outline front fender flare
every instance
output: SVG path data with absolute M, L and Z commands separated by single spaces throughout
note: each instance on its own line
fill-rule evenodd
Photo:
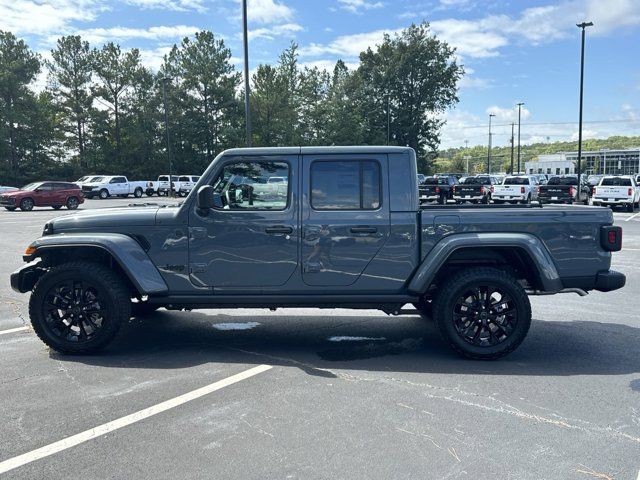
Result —
M 562 283 L 550 253 L 542 241 L 533 235 L 522 233 L 464 233 L 448 236 L 437 243 L 424 259 L 409 283 L 408 290 L 410 294 L 423 294 L 433 281 L 438 272 L 453 252 L 459 249 L 471 247 L 475 248 L 490 247 L 511 247 L 523 249 L 531 258 L 535 264 L 537 276 L 541 283 L 544 291 L 549 292 L 558 292 L 563 288 Z
M 120 266 L 134 285 L 142 295 L 162 295 L 168 293 L 168 287 L 155 265 L 137 241 L 127 235 L 114 233 L 72 233 L 68 234 L 49 235 L 39 238 L 30 245 L 36 248 L 35 257 L 41 256 L 41 253 L 56 249 L 71 249 L 75 247 L 83 247 L 98 248 L 107 252 Z

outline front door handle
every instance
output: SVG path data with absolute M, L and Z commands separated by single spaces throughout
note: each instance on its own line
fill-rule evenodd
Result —
M 365 234 L 369 233 L 370 234 L 375 233 L 377 232 L 377 228 L 368 226 L 360 226 L 356 227 L 352 227 L 350 228 L 350 232 L 356 234 Z
M 269 227 L 265 228 L 265 232 L 269 234 L 290 234 L 294 231 L 292 227 L 284 226 L 271 226 L 273 227 Z

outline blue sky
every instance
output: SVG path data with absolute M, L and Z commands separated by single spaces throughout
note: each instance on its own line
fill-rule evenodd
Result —
M 463 146 L 466 140 L 472 145 L 486 143 L 488 114 L 495 113 L 494 144 L 506 145 L 510 135 L 510 122 L 517 119 L 516 102 L 525 102 L 522 118 L 522 142 L 565 140 L 577 137 L 580 30 L 574 25 L 584 20 L 594 21 L 595 26 L 588 30 L 585 76 L 585 137 L 604 137 L 615 134 L 640 135 L 640 0 L 523 0 L 510 2 L 467 0 L 249 0 L 251 70 L 259 63 L 275 62 L 279 53 L 293 40 L 300 44 L 300 63 L 330 69 L 339 57 L 355 68 L 360 51 L 379 42 L 384 32 L 393 33 L 414 22 L 429 21 L 435 34 L 457 48 L 457 54 L 468 72 L 461 84 L 459 105 L 444 114 L 447 124 L 443 129 L 442 146 Z M 241 70 L 240 0 L 0 0 L 0 29 L 9 30 L 26 40 L 32 48 L 46 56 L 58 36 L 78 33 L 97 46 L 106 41 L 114 41 L 127 48 L 138 47 L 146 64 L 155 70 L 172 44 L 200 29 L 208 29 L 224 39 L 232 51 L 237 68 Z

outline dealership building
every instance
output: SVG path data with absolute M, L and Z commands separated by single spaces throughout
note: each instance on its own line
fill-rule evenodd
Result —
M 640 147 L 625 149 L 604 149 L 593 151 L 582 151 L 583 172 L 587 174 L 612 174 L 627 175 L 640 173 Z M 551 174 L 556 175 L 577 173 L 578 152 L 574 151 L 543 155 L 539 155 L 536 160 L 525 162 L 525 169 L 527 174 Z

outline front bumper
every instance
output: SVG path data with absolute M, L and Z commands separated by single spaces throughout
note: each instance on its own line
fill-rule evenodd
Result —
M 0 197 L 0 206 L 6 206 L 11 207 L 16 206 L 16 202 L 15 198 L 11 197 L 3 197 L 5 198 Z
M 11 288 L 18 293 L 25 293 L 32 290 L 38 280 L 47 270 L 41 266 L 40 258 L 25 265 L 13 272 L 10 277 Z

